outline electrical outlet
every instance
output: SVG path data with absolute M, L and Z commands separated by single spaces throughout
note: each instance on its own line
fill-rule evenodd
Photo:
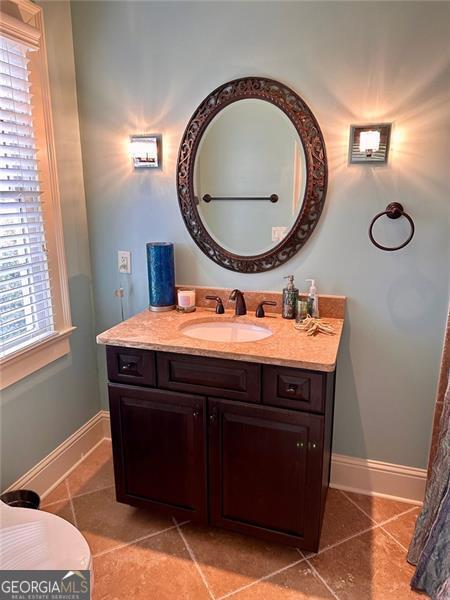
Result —
M 126 274 L 130 274 L 131 272 L 131 252 L 129 251 L 118 251 L 118 269 L 119 273 Z
M 286 236 L 287 232 L 287 227 L 272 227 L 272 241 L 276 242 L 281 240 Z

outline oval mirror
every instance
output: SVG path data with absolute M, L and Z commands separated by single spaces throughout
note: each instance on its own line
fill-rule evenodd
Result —
M 282 84 L 264 78 L 245 78 L 225 84 L 210 94 L 195 112 L 186 129 L 180 148 L 177 172 L 178 194 L 183 217 L 193 239 L 210 258 L 225 268 L 242 272 L 259 272 L 269 270 L 281 265 L 298 251 L 308 238 L 318 221 L 325 198 L 327 179 L 327 168 L 324 142 L 318 125 L 310 110 L 297 94 Z

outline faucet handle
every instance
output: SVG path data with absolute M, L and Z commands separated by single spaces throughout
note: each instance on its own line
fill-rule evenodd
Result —
M 263 301 L 258 304 L 255 315 L 257 318 L 261 318 L 265 316 L 264 305 L 272 306 L 276 306 L 277 303 L 273 301 Z
M 219 296 L 209 295 L 208 295 L 204 298 L 211 300 L 215 300 L 216 302 L 216 309 L 215 307 L 216 314 L 224 314 L 225 311 L 224 308 L 222 300 Z

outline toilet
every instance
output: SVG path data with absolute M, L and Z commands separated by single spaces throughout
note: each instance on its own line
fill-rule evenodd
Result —
M 91 569 L 92 561 L 90 549 L 84 537 L 73 525 L 56 515 L 42 511 L 26 508 L 10 507 L 0 500 L 0 570 L 66 570 L 77 571 Z M 93 581 L 91 572 L 91 590 Z

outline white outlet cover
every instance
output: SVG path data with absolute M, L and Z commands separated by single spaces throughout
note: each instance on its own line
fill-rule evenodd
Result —
M 272 227 L 272 241 L 275 242 L 281 241 L 286 235 L 287 233 L 287 227 L 281 227 L 283 226 L 279 227 Z
M 119 273 L 128 274 L 132 273 L 131 272 L 131 252 L 129 251 L 118 251 L 118 269 Z

